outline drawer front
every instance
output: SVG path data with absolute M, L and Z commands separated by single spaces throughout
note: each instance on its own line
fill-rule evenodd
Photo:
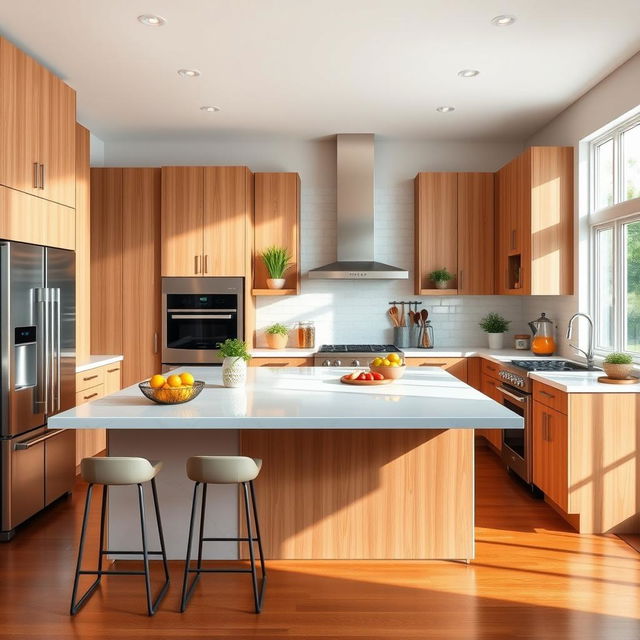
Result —
M 313 366 L 313 358 L 281 358 L 277 357 L 275 358 L 252 358 L 249 362 L 249 366 L 262 367 L 302 367 Z
M 105 396 L 118 391 L 121 389 L 121 364 L 120 362 L 109 365 L 103 366 L 104 376 Z
M 76 393 L 76 406 L 78 406 L 97 399 L 103 397 L 105 394 L 105 388 L 103 383 Z
M 409 357 L 404 359 L 406 365 L 415 367 L 430 366 L 443 368 L 456 377 L 465 382 L 467 381 L 467 358 L 462 358 L 450 357 L 438 358 L 434 357 L 430 358 L 421 358 Z
M 500 380 L 498 375 L 500 370 L 500 365 L 493 361 L 482 358 L 482 374 L 489 376 L 495 379 Z
M 76 374 L 76 391 L 77 393 L 96 386 L 104 384 L 105 380 L 105 374 L 104 367 L 99 367 L 92 369 Z
M 533 381 L 533 397 L 534 401 L 539 402 L 550 408 L 554 409 L 566 415 L 568 412 L 568 394 L 552 387 L 536 381 Z

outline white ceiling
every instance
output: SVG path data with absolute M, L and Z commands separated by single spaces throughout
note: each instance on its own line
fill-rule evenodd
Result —
M 78 91 L 78 118 L 102 139 L 221 134 L 281 134 L 315 138 L 339 132 L 373 132 L 383 136 L 469 140 L 520 140 L 527 137 L 640 49 L 640 0 L 81 0 L 0 0 L 0 32 L 47 64 Z M 141 13 L 156 13 L 168 19 L 164 28 L 145 27 L 135 19 Z M 514 26 L 499 28 L 490 25 L 491 17 L 506 13 L 518 16 Z M 198 68 L 203 74 L 198 79 L 182 79 L 175 72 L 180 68 Z M 463 68 L 479 68 L 481 76 L 464 80 L 456 75 Z M 200 112 L 201 105 L 219 105 L 223 111 L 212 114 Z M 438 105 L 455 105 L 456 111 L 445 115 L 434 111 Z

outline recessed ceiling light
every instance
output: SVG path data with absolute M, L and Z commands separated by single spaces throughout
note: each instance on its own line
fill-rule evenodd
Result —
M 510 26 L 516 21 L 516 17 L 512 15 L 500 15 L 493 18 L 490 22 L 495 26 Z
M 473 69 L 464 69 L 460 71 L 459 71 L 457 75 L 463 78 L 471 78 L 479 75 L 480 71 Z
M 217 106 L 204 106 L 200 107 L 201 112 L 202 111 L 211 113 L 213 112 L 217 112 L 221 111 L 221 108 Z
M 198 70 L 192 69 L 179 69 L 177 73 L 182 77 L 188 78 L 192 78 L 200 76 L 200 72 Z
M 144 14 L 137 17 L 138 21 L 147 26 L 152 26 L 157 27 L 162 26 L 166 23 L 166 19 L 160 16 L 152 14 Z
M 451 106 L 441 106 L 436 108 L 436 112 L 437 111 L 441 113 L 446 113 L 451 112 L 455 110 L 455 107 Z

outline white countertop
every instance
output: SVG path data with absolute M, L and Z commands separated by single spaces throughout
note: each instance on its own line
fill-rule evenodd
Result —
M 558 372 L 552 373 L 532 372 L 528 374 L 530 378 L 548 385 L 567 393 L 640 393 L 640 384 L 611 384 L 598 382 L 596 378 L 607 375 L 602 371 L 586 371 L 584 372 Z
M 91 355 L 88 359 L 76 362 L 76 373 L 79 373 L 124 360 L 123 355 Z
M 157 405 L 146 399 L 135 385 L 110 395 L 51 417 L 48 422 L 50 428 L 175 429 L 320 429 L 359 428 L 365 429 L 522 428 L 524 423 L 519 416 L 442 370 L 410 368 L 402 379 L 391 384 L 372 387 L 353 386 L 340 383 L 339 378 L 349 369 L 312 367 L 288 368 L 249 368 L 246 388 L 228 389 L 221 386 L 221 367 L 201 367 L 197 375 L 207 383 L 201 394 L 191 402 L 180 405 Z

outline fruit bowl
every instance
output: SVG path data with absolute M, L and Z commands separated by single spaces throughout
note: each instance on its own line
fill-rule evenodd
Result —
M 193 385 L 187 386 L 164 388 L 154 388 L 150 386 L 149 382 L 143 382 L 138 385 L 143 394 L 151 400 L 159 404 L 180 404 L 188 402 L 192 400 L 199 395 L 205 385 L 204 381 L 194 381 Z
M 371 364 L 369 368 L 373 372 L 377 372 L 383 375 L 385 379 L 391 379 L 396 380 L 402 378 L 404 374 L 406 369 L 406 365 L 393 366 L 375 365 Z

